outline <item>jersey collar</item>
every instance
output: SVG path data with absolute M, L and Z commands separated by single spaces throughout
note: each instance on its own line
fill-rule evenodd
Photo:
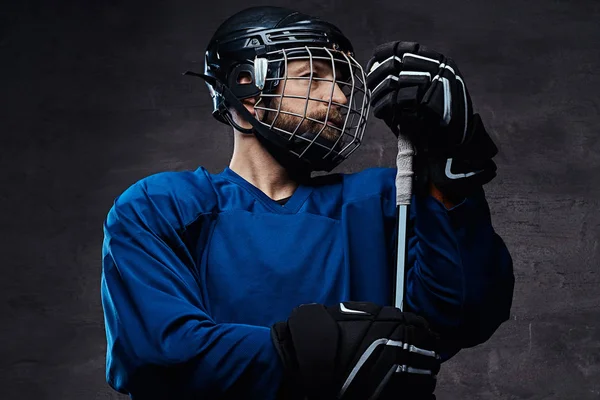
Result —
M 249 192 L 259 201 L 269 209 L 275 213 L 288 214 L 296 214 L 312 192 L 312 187 L 306 185 L 300 184 L 288 200 L 284 206 L 282 206 L 268 196 L 263 192 L 228 167 L 227 167 L 222 171 L 222 176 L 226 179 L 240 186 Z

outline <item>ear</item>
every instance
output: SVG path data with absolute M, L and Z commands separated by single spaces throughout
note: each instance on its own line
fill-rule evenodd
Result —
M 249 129 L 253 127 L 233 108 L 231 106 L 229 109 L 235 122 L 241 126 L 241 127 Z M 250 85 L 254 83 L 250 74 L 245 71 L 241 71 L 237 77 L 237 84 L 242 85 Z M 256 115 L 255 111 L 254 106 L 256 102 L 256 98 L 248 98 L 244 99 L 239 100 L 249 112 L 254 116 Z
M 252 77 L 249 72 L 245 71 L 241 71 L 237 77 L 237 83 L 241 85 L 249 85 L 253 84 Z M 252 115 L 256 115 L 255 114 L 254 106 L 256 102 L 256 98 L 248 98 L 240 100 Z

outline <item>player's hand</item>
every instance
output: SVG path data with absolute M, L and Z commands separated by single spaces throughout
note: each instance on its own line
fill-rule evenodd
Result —
M 412 400 L 435 399 L 433 393 L 441 361 L 438 355 L 438 336 L 430 330 L 427 322 L 422 318 L 410 313 L 404 313 L 394 307 L 382 307 L 372 303 L 358 302 L 346 302 L 328 307 L 318 304 L 303 305 L 294 309 L 287 321 L 276 323 L 271 329 L 273 341 L 285 368 L 285 377 L 282 398 L 315 399 L 388 399 L 407 398 Z
M 496 166 L 492 159 L 497 153 L 497 148 L 485 129 L 479 115 L 473 113 L 472 102 L 465 82 L 454 60 L 414 42 L 390 42 L 377 47 L 367 65 L 367 86 L 372 91 L 371 103 L 375 117 L 382 119 L 397 136 L 401 132 L 409 137 L 417 149 L 417 154 L 428 168 L 427 175 L 440 189 L 453 191 L 458 194 L 465 193 L 490 181 L 496 176 Z

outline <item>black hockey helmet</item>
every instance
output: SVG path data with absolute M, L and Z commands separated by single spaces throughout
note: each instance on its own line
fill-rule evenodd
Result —
M 355 59 L 351 43 L 337 27 L 321 19 L 280 7 L 261 6 L 244 9 L 222 23 L 213 36 L 206 49 L 204 70 L 202 74 L 190 72 L 185 73 L 204 78 L 212 97 L 214 117 L 221 122 L 229 124 L 244 133 L 255 134 L 259 140 L 279 162 L 290 168 L 314 171 L 320 170 L 329 171 L 349 156 L 361 143 L 367 119 L 370 101 L 363 69 Z M 329 63 L 334 73 L 334 79 L 328 79 L 333 91 L 336 83 L 347 99 L 346 104 L 337 103 L 331 99 L 327 102 L 327 115 L 323 121 L 316 121 L 308 115 L 305 108 L 304 115 L 294 114 L 273 106 L 273 100 L 280 101 L 287 97 L 283 91 L 277 95 L 277 87 L 292 79 L 310 79 L 309 86 L 315 81 L 325 81 L 310 73 L 310 77 L 301 78 L 288 75 L 288 62 L 294 60 L 306 60 L 312 66 L 315 60 Z M 256 97 L 255 109 L 274 115 L 269 122 L 255 118 L 239 100 Z M 295 115 L 300 122 L 293 131 L 277 128 L 277 118 L 282 114 Z M 252 125 L 253 129 L 244 129 L 234 122 L 230 112 L 231 107 Z M 321 123 L 323 127 L 315 132 L 302 132 L 299 128 L 305 120 Z M 336 108 L 343 117 L 343 126 L 328 124 L 331 107 Z M 324 129 L 337 129 L 334 139 L 321 134 Z M 304 98 L 307 106 L 309 101 L 322 101 L 310 97 L 310 90 Z M 242 76 L 250 77 L 251 84 L 239 82 Z

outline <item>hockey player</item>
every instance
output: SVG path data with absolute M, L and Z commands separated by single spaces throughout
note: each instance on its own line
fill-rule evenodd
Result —
M 482 186 L 496 175 L 493 157 L 497 151 L 474 110 L 464 82 L 454 61 L 414 43 L 394 42 L 377 47 L 365 71 L 355 59 L 350 41 L 335 26 L 314 17 L 278 7 L 253 7 L 237 13 L 221 25 L 207 47 L 203 76 L 214 100 L 214 118 L 233 126 L 235 145 L 231 162 L 221 173 L 213 174 L 200 167 L 194 171 L 158 173 L 138 181 L 116 198 L 104 224 L 102 295 L 107 337 L 107 381 L 111 387 L 136 399 L 348 399 L 434 399 L 435 378 L 441 363 L 462 349 L 485 342 L 509 315 L 514 282 L 511 258 L 501 238 L 494 232 Z M 395 168 L 370 168 L 358 173 L 311 177 L 312 171 L 330 171 L 361 145 L 370 108 L 396 133 L 408 133 L 416 148 L 416 186 L 411 205 L 405 312 L 390 305 L 396 239 Z

